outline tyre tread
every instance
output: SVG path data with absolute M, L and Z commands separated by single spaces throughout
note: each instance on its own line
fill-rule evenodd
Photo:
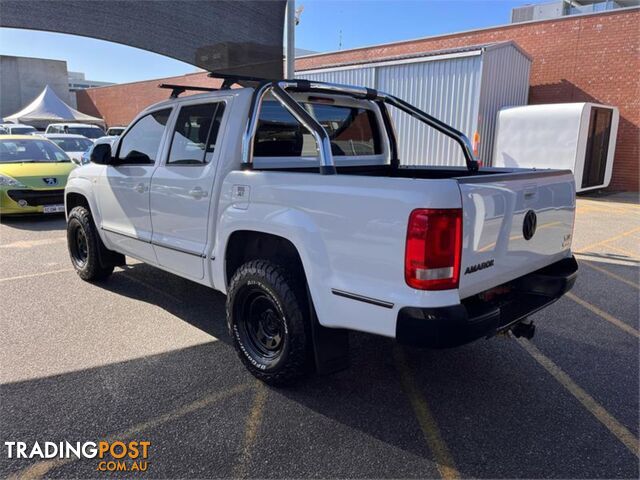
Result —
M 103 266 L 100 261 L 101 253 L 103 257 L 109 252 L 104 245 L 98 234 L 90 211 L 86 208 L 82 206 L 75 206 L 69 214 L 68 224 L 73 218 L 83 226 L 89 249 L 89 253 L 86 264 L 83 268 L 79 268 L 72 259 L 72 263 L 78 275 L 85 281 L 96 281 L 103 280 L 110 276 L 114 269 L 113 265 Z M 67 241 L 71 242 L 70 233 L 68 230 Z
M 308 326 L 307 301 L 304 286 L 304 279 L 301 280 L 289 270 L 268 260 L 257 259 L 250 261 L 239 267 L 233 276 L 229 286 L 226 307 L 227 318 L 229 323 L 234 346 L 239 357 L 250 372 L 257 378 L 268 384 L 276 386 L 285 386 L 297 383 L 309 373 L 309 346 L 310 334 Z M 231 328 L 234 294 L 246 278 L 251 276 L 262 278 L 277 293 L 289 320 L 288 326 L 291 332 L 289 336 L 290 344 L 287 361 L 276 372 L 265 372 L 255 367 L 248 359 L 240 347 Z

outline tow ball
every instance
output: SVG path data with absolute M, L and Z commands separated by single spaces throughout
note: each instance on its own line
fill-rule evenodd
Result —
M 525 337 L 523 338 L 530 339 L 534 337 L 535 331 L 535 324 L 531 321 L 527 323 L 521 322 L 515 325 L 511 330 L 513 334 L 516 338 Z

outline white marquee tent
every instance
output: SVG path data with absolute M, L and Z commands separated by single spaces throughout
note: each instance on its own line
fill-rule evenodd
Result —
M 20 123 L 31 125 L 37 128 L 45 128 L 49 123 L 64 122 L 74 122 L 96 124 L 104 126 L 104 121 L 100 118 L 95 117 L 85 114 L 74 109 L 61 100 L 48 84 L 34 101 L 18 112 L 4 118 L 5 122 Z

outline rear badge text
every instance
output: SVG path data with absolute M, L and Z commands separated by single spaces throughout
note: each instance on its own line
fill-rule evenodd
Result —
M 474 273 L 481 270 L 495 266 L 494 265 L 494 259 L 490 259 L 490 260 L 482 262 L 478 264 L 469 266 L 466 269 L 464 273 L 465 275 L 469 274 Z

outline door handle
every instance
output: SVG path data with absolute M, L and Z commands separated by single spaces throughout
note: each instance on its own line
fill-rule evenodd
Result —
M 209 192 L 204 191 L 201 187 L 198 186 L 193 188 L 189 191 L 189 195 L 197 199 L 199 199 L 207 196 Z
M 144 193 L 145 191 L 145 185 L 142 183 L 137 183 L 139 184 L 135 185 L 134 190 L 139 193 Z

